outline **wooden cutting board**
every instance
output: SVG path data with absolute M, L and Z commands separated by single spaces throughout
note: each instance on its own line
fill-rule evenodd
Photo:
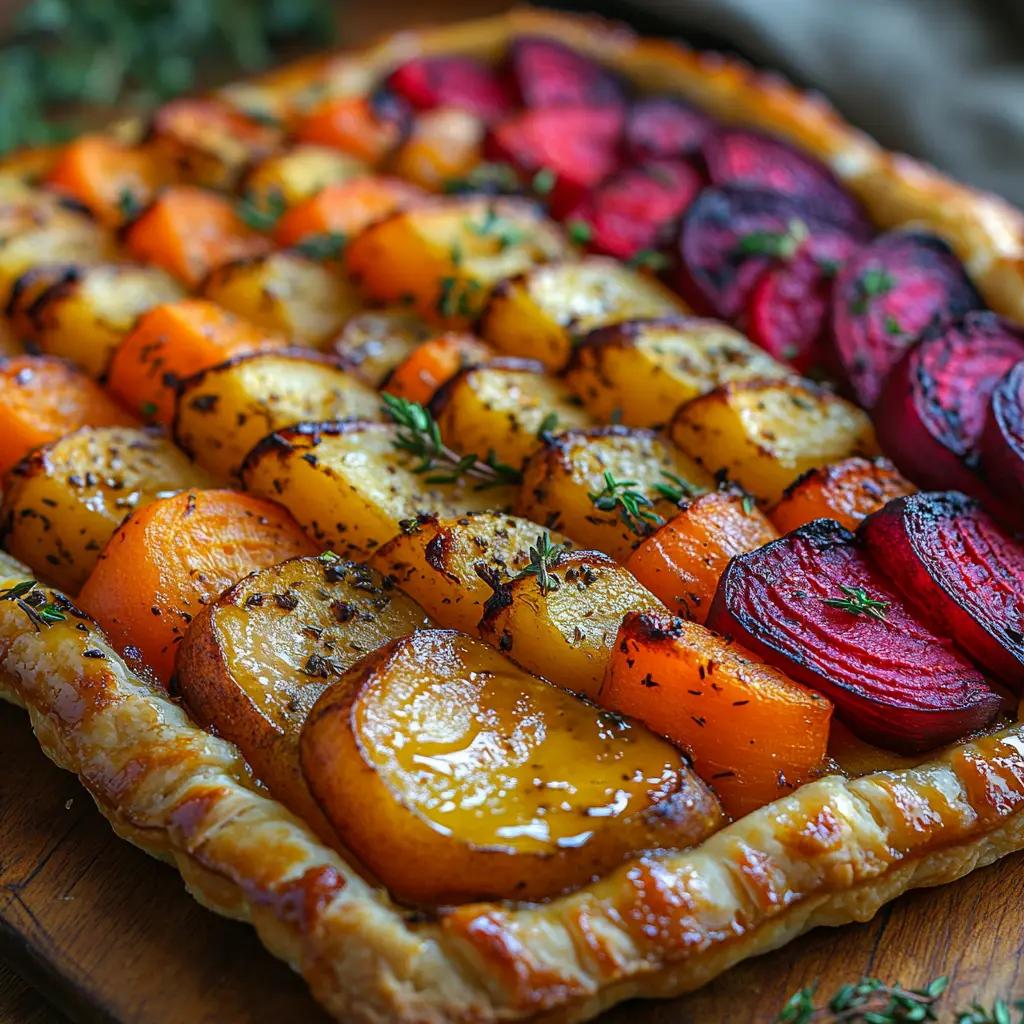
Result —
M 54 767 L 37 748 L 23 711 L 0 705 L 0 955 L 75 1021 L 138 1024 L 273 1024 L 326 1021 L 298 978 L 261 948 L 250 928 L 203 911 L 185 892 L 177 873 L 116 838 L 73 776 Z M 915 987 L 942 973 L 952 977 L 951 992 L 943 1004 L 951 1008 L 973 1001 L 1024 995 L 1024 855 L 1015 855 L 949 886 L 908 894 L 867 924 L 818 930 L 780 950 L 741 965 L 694 995 L 669 1002 L 633 1004 L 606 1014 L 603 1024 L 770 1024 L 788 994 L 819 979 L 822 993 L 867 973 Z

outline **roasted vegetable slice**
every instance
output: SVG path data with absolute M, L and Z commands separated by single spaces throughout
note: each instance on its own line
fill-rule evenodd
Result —
M 145 430 L 122 427 L 85 427 L 69 433 L 34 451 L 6 476 L 0 518 L 0 536 L 6 549 L 29 565 L 39 577 L 68 592 L 77 593 L 96 564 L 103 549 L 128 514 L 154 500 L 186 489 L 209 487 L 215 482 L 167 439 Z
M 428 904 L 484 899 L 537 900 L 583 884 L 644 849 L 688 847 L 724 823 L 718 802 L 672 747 L 640 726 L 606 713 L 520 671 L 487 645 L 459 633 L 425 630 L 392 642 L 354 667 L 316 702 L 302 734 L 301 761 L 307 783 L 335 830 L 398 898 Z
M 389 163 L 390 170 L 404 178 L 430 191 L 448 191 L 447 183 L 464 179 L 481 161 L 486 127 L 479 117 L 460 109 L 439 109 L 418 115 L 409 137 L 401 146 Z
M 260 781 L 282 802 L 330 842 L 334 834 L 310 795 L 299 765 L 300 732 L 312 706 L 330 683 L 363 657 L 388 641 L 432 625 L 422 609 L 367 566 L 345 562 L 331 554 L 293 559 L 249 574 L 201 611 L 188 629 L 177 656 L 176 685 L 190 713 L 198 722 L 238 746 Z
M 561 530 L 582 546 L 600 550 L 624 563 L 641 541 L 675 513 L 680 501 L 712 488 L 713 478 L 689 457 L 651 431 L 612 426 L 571 431 L 542 438 L 541 446 L 527 461 L 514 511 L 549 528 Z
M 717 122 L 701 109 L 673 96 L 653 96 L 638 100 L 629 108 L 624 135 L 624 148 L 633 160 L 694 156 L 699 154 L 705 141 L 717 128 Z
M 687 752 L 698 775 L 716 790 L 728 812 L 736 819 L 796 789 L 824 768 L 833 706 L 829 700 L 800 686 L 735 643 L 696 624 L 661 614 L 630 612 L 622 623 L 598 701 L 606 708 L 637 719 Z
M 435 329 L 420 318 L 402 309 L 366 311 L 350 318 L 332 343 L 331 348 L 349 371 L 372 388 L 380 387 L 391 372 L 423 342 L 436 333 Z
M 242 194 L 259 208 L 271 209 L 276 202 L 292 208 L 317 195 L 327 188 L 367 177 L 372 173 L 369 165 L 358 158 L 329 147 L 309 144 L 297 144 L 288 149 L 271 155 L 257 164 L 246 174 L 241 186 Z
M 485 312 L 481 330 L 485 340 L 509 355 L 537 359 L 553 371 L 561 370 L 569 360 L 576 340 L 590 331 L 607 324 L 649 317 L 662 317 L 686 311 L 679 298 L 655 280 L 606 258 L 590 257 L 577 262 L 567 262 L 538 267 L 498 285 Z
M 705 621 L 721 575 L 732 557 L 752 551 L 778 537 L 771 523 L 756 506 L 752 498 L 737 488 L 728 486 L 703 495 L 686 503 L 678 513 L 636 548 L 626 563 L 626 567 L 640 583 L 653 593 L 675 614 L 700 623 Z
M 955 491 L 911 495 L 893 500 L 862 523 L 858 533 L 878 565 L 895 584 L 907 602 L 941 634 L 952 638 L 969 656 L 1017 692 L 1024 681 L 1024 548 L 973 500 Z
M 530 520 L 487 512 L 444 519 L 428 515 L 403 523 L 401 532 L 373 553 L 371 564 L 393 579 L 398 586 L 418 602 L 444 627 L 475 635 L 486 602 L 492 593 L 492 584 L 505 582 L 521 574 L 537 571 L 542 553 L 562 552 L 572 545 L 563 535 L 543 530 Z
M 418 57 L 405 62 L 389 75 L 386 81 L 387 87 L 402 98 L 415 110 L 430 111 L 440 107 L 469 112 L 484 120 L 494 120 L 510 110 L 513 98 L 507 84 L 496 70 L 484 63 L 468 57 L 455 56 Z
M 451 379 L 463 369 L 488 362 L 495 354 L 492 348 L 469 333 L 447 332 L 420 343 L 387 375 L 383 388 L 390 394 L 424 405 L 430 402 L 441 386 Z
M 378 395 L 327 358 L 309 351 L 286 351 L 245 354 L 198 373 L 179 384 L 174 423 L 174 439 L 199 462 L 223 478 L 237 478 L 246 455 L 260 440 L 276 430 L 304 421 L 378 418 L 379 401 Z
M 384 91 L 378 91 L 372 96 L 345 96 L 327 99 L 306 112 L 295 126 L 295 135 L 298 141 L 336 148 L 374 165 L 379 164 L 397 147 L 407 132 L 410 120 L 408 106 L 394 95 Z
M 614 73 L 596 61 L 551 38 L 528 36 L 521 36 L 513 40 L 509 55 L 510 71 L 518 94 L 525 106 L 532 108 L 566 107 L 575 108 L 623 108 L 626 100 L 624 86 Z
M 980 443 L 980 461 L 987 480 L 1005 499 L 1009 507 L 1020 509 L 1024 496 L 1024 360 L 1014 365 L 994 389 Z M 1024 513 L 1018 512 L 1015 522 L 1024 525 Z
M 671 425 L 671 439 L 713 474 L 723 474 L 756 497 L 761 507 L 771 507 L 781 498 L 785 488 L 806 470 L 854 455 L 871 456 L 877 454 L 877 445 L 868 416 L 850 403 L 808 382 L 746 381 L 726 384 L 680 408 Z
M 708 620 L 708 627 L 732 637 L 792 677 L 833 700 L 838 717 L 858 735 L 882 747 L 908 753 L 932 749 L 988 724 L 1000 710 L 1001 697 L 986 684 L 981 674 L 903 602 L 900 595 L 860 549 L 849 532 L 830 520 L 817 520 L 752 553 L 733 558 L 722 577 Z
M 504 584 L 493 576 L 494 592 L 486 604 L 479 628 L 481 637 L 497 647 L 527 671 L 589 698 L 596 698 L 609 663 L 620 625 L 627 612 L 664 612 L 666 607 L 628 572 L 603 553 L 592 551 L 568 552 L 542 540 L 531 567 Z
M 898 473 L 893 465 L 886 459 L 878 457 L 871 459 L 853 457 L 807 471 L 786 488 L 780 501 L 768 514 L 777 531 L 784 534 L 818 518 L 831 519 L 850 530 L 855 530 L 861 521 L 893 499 L 914 493 L 916 488 Z
M 765 378 L 783 379 L 789 373 L 786 367 L 775 361 L 731 327 L 715 320 L 681 317 L 630 320 L 590 332 L 576 345 L 565 372 L 565 380 L 593 414 L 604 421 L 617 417 L 628 426 L 653 427 L 665 425 L 681 405 L 729 381 Z

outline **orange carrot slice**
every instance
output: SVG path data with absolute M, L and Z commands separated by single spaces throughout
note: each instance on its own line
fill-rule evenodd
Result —
M 365 96 L 330 99 L 321 104 L 304 117 L 296 127 L 295 134 L 298 141 L 330 146 L 352 154 L 375 165 L 396 147 L 404 134 L 404 118 L 381 116 L 375 109 L 371 99 Z
M 496 356 L 494 350 L 471 334 L 449 333 L 427 340 L 421 344 L 402 362 L 392 371 L 383 388 L 387 393 L 423 404 L 429 402 L 439 388 L 464 367 L 485 362 Z
M 224 490 L 198 490 L 159 500 L 134 512 L 109 542 L 79 595 L 79 604 L 94 617 L 114 644 L 135 667 L 145 667 L 164 685 L 172 675 L 177 647 L 189 622 L 207 604 L 248 573 L 295 556 L 315 554 L 318 549 L 286 511 L 274 503 L 239 492 Z

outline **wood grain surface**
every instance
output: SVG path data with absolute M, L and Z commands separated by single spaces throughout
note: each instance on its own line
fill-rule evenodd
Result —
M 249 928 L 201 909 L 186 893 L 176 873 L 115 837 L 75 778 L 50 764 L 34 743 L 25 713 L 0 703 L 0 745 L 4 765 L 0 785 L 0 955 L 75 1021 L 134 1024 L 272 1024 L 325 1021 L 296 976 L 264 951 Z M 818 930 L 773 953 L 740 965 L 693 996 L 667 1002 L 631 1004 L 608 1013 L 601 1024 L 769 1024 L 789 993 L 818 979 L 823 993 L 867 973 L 913 986 L 945 973 L 953 979 L 946 1007 L 1024 993 L 1024 856 L 1016 855 L 950 886 L 907 894 L 867 924 Z M 21 991 L 0 1012 L 2 1024 L 55 1024 L 61 1017 L 46 1014 Z

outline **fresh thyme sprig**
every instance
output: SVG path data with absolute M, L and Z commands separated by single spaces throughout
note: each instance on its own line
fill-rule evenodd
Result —
M 647 495 L 635 489 L 640 483 L 634 480 L 617 480 L 611 471 L 605 471 L 603 475 L 605 486 L 600 492 L 588 492 L 588 497 L 595 507 L 602 511 L 610 511 L 619 510 L 622 520 L 631 531 L 640 535 L 646 535 L 651 532 L 652 526 L 661 525 L 664 520 L 652 510 L 653 502 Z
M 536 576 L 542 596 L 559 589 L 561 584 L 557 576 L 552 575 L 550 571 L 558 565 L 565 550 L 564 545 L 553 544 L 548 533 L 544 532 L 528 550 L 530 562 L 514 579 L 523 579 L 530 576 Z
M 499 215 L 492 205 L 488 205 L 485 210 L 483 220 L 479 222 L 468 221 L 466 225 L 469 231 L 481 237 L 489 237 L 496 240 L 500 251 L 523 241 L 525 236 L 523 229 L 519 224 L 509 218 Z
M 773 1024 L 854 1024 L 905 1024 L 938 1020 L 934 1006 L 948 985 L 948 979 L 944 977 L 937 978 L 922 989 L 906 990 L 899 985 L 887 986 L 876 978 L 864 977 L 858 983 L 843 985 L 826 1004 L 816 1008 L 814 1002 L 816 984 L 800 990 L 789 999 Z
M 843 599 L 821 599 L 824 604 L 843 610 L 855 615 L 860 614 L 879 620 L 884 621 L 891 602 L 877 600 L 870 598 L 864 588 L 844 585 L 840 585 L 840 589 L 848 596 Z
M 37 630 L 65 620 L 67 615 L 54 603 L 47 601 L 43 592 L 35 589 L 38 585 L 36 580 L 26 580 L 0 591 L 0 600 L 9 600 L 15 602 L 30 619 Z
M 795 218 L 789 221 L 786 232 L 755 231 L 739 238 L 736 249 L 739 255 L 766 255 L 785 260 L 792 259 L 809 236 L 809 231 L 805 223 L 801 220 Z
M 282 194 L 274 189 L 262 194 L 248 194 L 238 200 L 235 205 L 236 213 L 246 225 L 254 230 L 263 232 L 270 231 L 285 212 L 287 205 Z
M 464 477 L 480 481 L 475 489 L 481 490 L 496 486 L 521 482 L 521 473 L 513 467 L 499 461 L 493 448 L 483 460 L 475 453 L 459 454 L 444 444 L 436 421 L 423 405 L 384 392 L 382 412 L 400 427 L 394 442 L 395 449 L 407 452 L 419 459 L 420 463 L 412 468 L 415 473 L 432 473 L 426 479 L 426 483 L 453 483 Z
M 884 267 L 868 267 L 856 282 L 856 297 L 850 302 L 850 312 L 856 314 L 865 313 L 870 299 L 888 294 L 896 285 L 896 281 Z
M 956 1011 L 955 1024 L 1024 1024 L 1024 999 L 1016 999 L 1012 1004 L 1002 999 L 996 999 L 991 1009 L 987 1009 L 978 1003 L 973 1003 L 970 1007 Z M 1015 1011 L 1019 1015 L 1015 1021 L 1012 1015 Z
M 327 232 L 310 235 L 298 242 L 294 247 L 297 252 L 309 259 L 318 262 L 324 262 L 339 259 L 347 242 L 347 238 L 342 232 Z
M 678 504 L 688 498 L 695 496 L 699 492 L 693 485 L 676 474 L 666 471 L 661 471 L 661 476 L 665 478 L 667 482 L 654 484 L 654 489 L 660 496 Z

